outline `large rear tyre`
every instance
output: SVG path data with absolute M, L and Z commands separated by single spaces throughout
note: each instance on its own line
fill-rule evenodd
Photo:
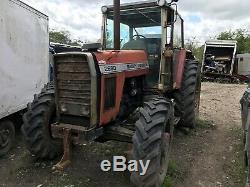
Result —
M 160 187 L 164 181 L 167 171 L 169 159 L 169 155 L 170 151 L 173 129 L 173 125 L 170 125 L 172 120 L 170 120 L 173 113 L 172 103 L 163 98 L 156 98 L 145 102 L 143 107 L 140 111 L 140 117 L 136 123 L 136 131 L 133 137 L 132 159 L 137 161 L 142 160 L 144 164 L 149 160 L 150 162 L 147 171 L 145 175 L 140 175 L 142 170 L 140 167 L 138 172 L 131 172 L 131 183 L 138 187 Z
M 197 61 L 191 60 L 187 60 L 185 66 L 182 84 L 181 88 L 174 93 L 175 103 L 176 101 L 175 110 L 175 115 L 179 117 L 180 117 L 180 122 L 179 120 L 178 126 L 193 128 L 195 127 L 195 120 L 198 118 L 199 114 L 200 96 L 201 80 L 200 69 Z
M 14 143 L 15 139 L 15 127 L 13 123 L 11 121 L 8 120 L 0 122 L 0 157 L 6 154 L 10 150 Z
M 54 93 L 54 88 L 52 84 L 47 84 L 44 88 L 40 94 L 34 96 L 34 101 L 28 105 L 28 111 L 24 114 L 23 119 L 24 123 L 22 127 L 22 131 L 28 150 L 38 158 L 47 159 L 52 159 L 62 154 L 63 148 L 61 140 L 54 139 L 51 135 L 51 124 L 54 122 L 56 110 L 55 104 Z

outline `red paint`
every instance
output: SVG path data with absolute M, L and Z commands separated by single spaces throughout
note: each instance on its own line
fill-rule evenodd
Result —
M 140 70 L 130 71 L 125 73 L 126 77 L 127 78 L 136 77 L 148 74 L 149 73 L 149 69 L 142 69 Z
M 121 72 L 122 73 L 114 73 L 106 75 L 101 75 L 101 94 L 100 115 L 100 120 L 99 125 L 105 125 L 107 124 L 116 118 L 119 113 L 121 100 L 122 99 L 124 83 L 126 78 L 135 77 L 146 75 L 149 71 L 149 69 L 137 69 L 137 70 Z M 148 64 L 147 56 L 144 50 L 134 50 L 114 51 L 110 50 L 108 51 L 95 52 L 95 55 L 97 59 L 98 63 L 110 64 L 117 63 L 125 64 L 142 63 Z M 104 103 L 105 97 L 104 93 L 105 87 L 105 78 L 109 78 L 110 77 L 116 77 L 116 83 L 117 81 L 116 90 L 115 106 L 114 107 L 107 110 L 104 109 Z
M 124 64 L 131 63 L 148 63 L 147 56 L 144 50 L 130 50 L 118 51 L 108 50 L 106 51 L 95 52 L 95 53 L 98 63 L 105 62 L 106 64 L 119 63 L 126 63 Z
M 181 87 L 183 76 L 184 70 L 186 59 L 186 51 L 185 49 L 181 49 L 179 52 L 178 56 L 177 57 L 176 71 L 174 79 L 174 81 L 176 84 L 175 90 L 176 89 L 182 88 Z
M 100 118 L 100 125 L 104 125 L 107 124 L 116 118 L 118 114 L 120 109 L 120 105 L 122 97 L 123 92 L 123 88 L 125 80 L 125 74 L 123 71 L 122 73 L 118 73 L 106 75 L 102 75 L 101 82 L 101 99 Z M 105 96 L 104 92 L 105 84 L 105 78 L 109 78 L 112 77 L 116 77 L 116 83 L 117 81 L 116 90 L 115 107 L 111 108 L 107 110 L 104 110 L 104 104 Z

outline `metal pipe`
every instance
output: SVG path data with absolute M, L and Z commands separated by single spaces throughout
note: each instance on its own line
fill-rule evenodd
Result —
M 185 46 L 184 41 L 185 40 L 184 35 L 184 21 L 185 20 L 181 19 L 181 30 L 182 44 L 182 48 L 186 47 Z
M 120 50 L 120 0 L 114 0 L 114 49 L 116 50 Z

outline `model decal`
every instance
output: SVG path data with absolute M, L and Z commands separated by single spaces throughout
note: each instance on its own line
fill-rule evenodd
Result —
M 145 69 L 149 68 L 149 65 L 144 63 L 140 63 L 126 64 L 107 64 L 99 63 L 99 67 L 102 74 L 107 74 L 119 72 L 128 71 L 132 71 L 141 69 Z

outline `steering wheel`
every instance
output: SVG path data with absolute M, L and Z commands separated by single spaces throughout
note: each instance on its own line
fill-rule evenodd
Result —
M 142 35 L 138 34 L 137 34 L 133 36 L 133 39 L 137 39 L 136 40 L 138 39 L 143 38 L 145 39 L 146 37 Z

